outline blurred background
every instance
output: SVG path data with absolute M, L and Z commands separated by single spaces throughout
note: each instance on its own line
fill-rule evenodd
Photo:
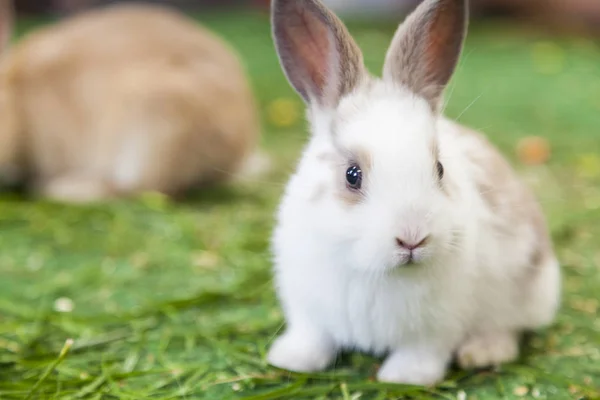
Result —
M 482 17 L 498 17 L 511 18 L 529 23 L 534 22 L 548 27 L 584 31 L 600 31 L 600 2 L 596 0 L 472 0 L 471 5 L 474 15 Z M 326 0 L 327 4 L 338 12 L 377 15 L 393 17 L 395 13 L 404 13 L 415 6 L 420 0 Z M 67 14 L 100 5 L 121 2 L 121 0 L 16 0 L 18 11 L 24 14 Z M 259 9 L 268 9 L 269 0 L 147 0 L 147 2 L 169 4 L 188 11 L 210 8 L 247 7 L 255 7 Z

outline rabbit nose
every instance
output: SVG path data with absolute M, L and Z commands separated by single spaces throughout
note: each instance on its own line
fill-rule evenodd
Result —
M 413 251 L 417 249 L 426 245 L 429 239 L 429 236 L 424 237 L 421 241 L 410 241 L 404 240 L 398 237 L 395 239 L 398 246 L 404 249 L 411 251 Z

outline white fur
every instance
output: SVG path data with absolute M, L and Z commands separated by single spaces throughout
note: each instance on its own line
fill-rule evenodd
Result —
M 319 370 L 330 364 L 339 349 L 355 349 L 381 354 L 392 352 L 379 374 L 380 380 L 430 385 L 441 379 L 452 356 L 468 335 L 500 330 L 513 332 L 550 323 L 558 302 L 558 264 L 553 260 L 540 278 L 538 295 L 523 305 L 511 277 L 519 275 L 534 238 L 518 237 L 511 242 L 486 233 L 493 231 L 493 223 L 471 176 L 476 167 L 467 161 L 474 140 L 460 135 L 451 123 L 433 115 L 423 100 L 380 82 L 370 98 L 346 97 L 336 112 L 343 113 L 349 108 L 358 108 L 333 134 L 330 129 L 334 111 L 312 110 L 311 120 L 314 133 L 288 186 L 278 214 L 278 223 L 273 240 L 277 291 L 288 323 L 287 331 L 274 345 L 269 355 L 270 362 L 279 367 L 302 371 Z M 340 152 L 340 147 L 344 152 L 359 147 L 369 152 L 373 160 L 369 176 L 365 176 L 367 191 L 364 202 L 353 206 L 344 204 L 331 189 L 318 203 L 311 198 L 312 190 L 322 182 L 332 189 L 336 178 L 318 156 L 324 153 Z M 432 242 L 426 246 L 422 265 L 400 267 L 394 237 L 405 235 L 418 237 L 423 234 L 432 236 Z M 434 176 L 434 160 L 429 144 L 437 136 L 447 178 L 455 183 L 457 192 L 451 200 L 442 193 Z M 449 245 L 454 232 L 462 234 L 463 242 L 456 247 Z
M 352 78 L 352 73 L 340 74 L 334 53 L 329 66 L 318 65 L 320 57 L 309 58 L 310 68 L 321 68 L 321 74 L 305 74 L 304 56 L 320 45 L 322 51 L 336 52 L 341 46 L 320 43 L 319 38 L 307 34 L 290 47 L 283 36 L 278 43 L 285 51 L 313 39 L 312 45 L 297 52 L 293 63 L 282 63 L 301 90 L 321 83 L 326 88 L 308 97 L 312 137 L 288 185 L 279 212 L 273 239 L 275 283 L 287 322 L 286 332 L 274 342 L 268 356 L 270 364 L 295 371 L 319 371 L 332 363 L 339 350 L 352 349 L 388 356 L 377 375 L 382 381 L 427 385 L 443 380 L 449 362 L 457 352 L 463 367 L 479 367 L 513 360 L 518 353 L 518 335 L 524 330 L 550 324 L 559 305 L 560 273 L 551 249 L 541 248 L 546 239 L 531 219 L 513 217 L 515 223 L 507 227 L 506 214 L 497 213 L 480 191 L 482 181 L 493 183 L 493 173 L 472 155 L 496 156 L 479 136 L 461 132 L 458 126 L 438 115 L 424 98 L 416 95 L 392 77 L 374 82 L 366 77 L 349 93 L 340 93 L 334 109 L 326 99 L 336 98 L 341 76 Z M 345 186 L 345 170 L 355 162 L 363 163 L 363 181 L 360 195 Z M 407 250 L 400 247 L 396 239 L 416 244 L 426 237 L 426 244 L 414 252 L 414 263 L 408 264 Z M 277 19 L 285 12 L 295 13 L 302 3 L 275 0 Z M 510 193 L 511 208 L 523 187 L 511 176 L 509 185 L 501 186 Z M 426 18 L 442 3 L 431 0 L 423 3 L 420 14 Z M 535 250 L 544 251 L 545 265 L 530 265 Z M 436 165 L 439 159 L 446 173 L 440 182 Z M 323 75 L 327 82 L 298 82 Z M 414 63 L 417 55 L 409 49 L 395 48 L 402 54 L 411 54 Z M 531 209 L 535 203 L 526 199 L 522 207 Z M 395 40 L 398 46 L 419 42 Z M 426 82 L 430 86 L 443 85 L 447 82 Z M 347 68 L 352 57 L 339 63 Z M 308 22 L 316 25 L 323 19 L 316 18 Z M 416 32 L 415 26 L 400 32 Z M 512 231 L 503 234 L 499 226 Z M 442 62 L 440 68 L 452 67 Z M 287 21 L 278 21 L 283 28 Z

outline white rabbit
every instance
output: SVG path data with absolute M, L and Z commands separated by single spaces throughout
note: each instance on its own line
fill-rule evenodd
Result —
M 454 355 L 463 368 L 479 368 L 516 360 L 521 332 L 551 324 L 560 303 L 560 271 L 541 209 L 529 189 L 519 180 L 508 163 L 484 137 L 444 118 L 439 110 L 443 91 L 452 75 L 460 55 L 467 24 L 467 0 L 425 0 L 399 28 L 387 56 L 382 79 L 371 77 L 364 67 L 361 52 L 339 19 L 318 0 L 274 0 L 272 7 L 273 34 L 281 63 L 292 85 L 306 101 L 313 135 L 285 192 L 273 238 L 276 288 L 288 323 L 285 333 L 275 341 L 267 356 L 270 364 L 287 370 L 315 372 L 331 365 L 339 351 L 348 349 L 388 356 L 377 375 L 380 381 L 422 385 L 434 384 L 442 380 Z

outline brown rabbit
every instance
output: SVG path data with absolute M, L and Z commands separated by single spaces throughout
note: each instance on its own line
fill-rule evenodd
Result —
M 141 191 L 158 191 L 172 196 L 192 187 L 218 182 L 247 171 L 260 159 L 255 152 L 259 135 L 259 124 L 253 96 L 242 67 L 235 53 L 220 39 L 177 12 L 158 6 L 128 4 L 108 7 L 87 12 L 32 33 L 0 56 L 0 175 L 7 181 L 25 179 L 36 193 L 61 201 L 84 202 L 129 195 Z M 11 1 L 0 0 L 0 46 L 8 45 L 13 17 Z

